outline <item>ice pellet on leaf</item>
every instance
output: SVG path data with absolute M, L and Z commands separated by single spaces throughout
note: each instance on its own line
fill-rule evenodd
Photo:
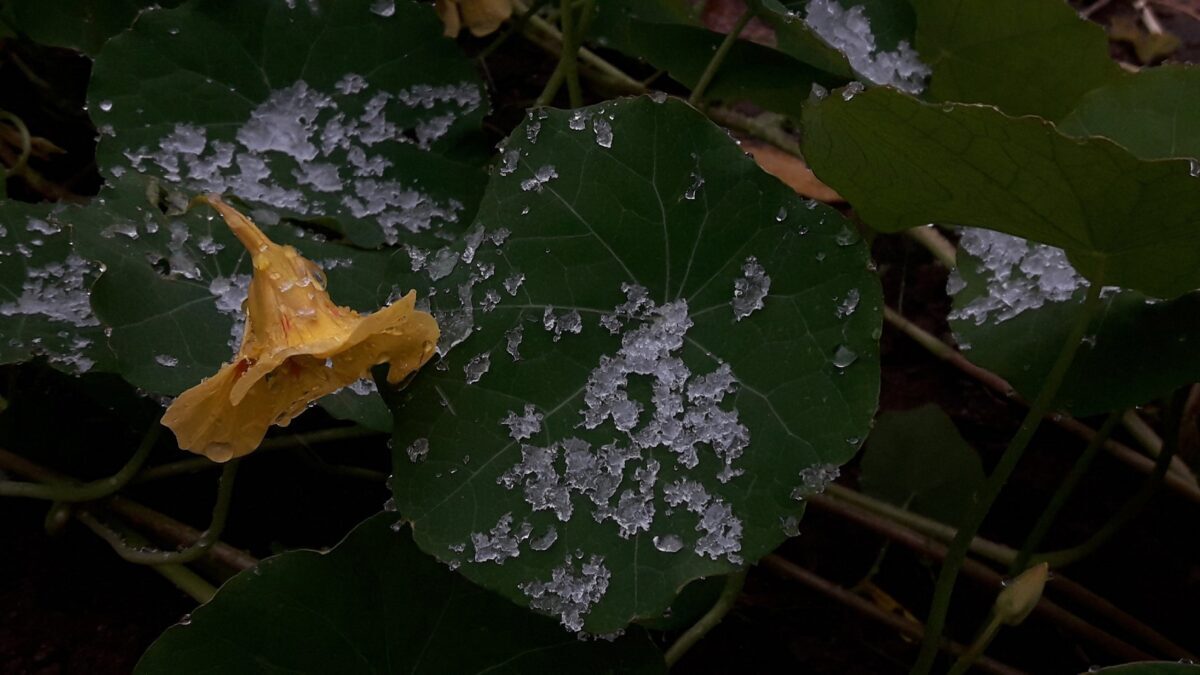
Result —
M 424 438 L 419 438 L 412 442 L 406 450 L 406 454 L 411 462 L 416 463 L 422 462 L 427 458 L 430 448 L 428 439 Z
M 910 94 L 919 94 L 924 88 L 924 84 L 931 71 L 907 41 L 901 40 L 893 52 L 877 51 L 876 42 L 863 6 L 854 6 L 847 10 L 836 0 L 809 0 L 806 5 L 805 23 L 824 41 L 845 55 L 855 72 L 875 84 L 888 85 Z
M 731 303 L 733 309 L 735 320 L 739 321 L 747 317 L 755 311 L 764 308 L 764 300 L 769 292 L 771 281 L 765 270 L 753 255 L 746 259 L 742 269 L 743 276 L 734 280 L 734 291 Z
M 569 556 L 565 556 L 563 565 L 554 568 L 548 581 L 535 580 L 521 583 L 517 586 L 530 600 L 530 607 L 557 616 L 564 627 L 572 631 L 581 631 L 586 618 L 593 606 L 603 598 L 608 589 L 611 572 L 604 564 L 604 557 L 592 554 L 587 561 L 580 564 Z
M 541 431 L 543 416 L 533 404 L 525 404 L 523 413 L 519 415 L 511 410 L 501 423 L 509 428 L 511 438 L 518 441 L 529 438 Z
M 490 352 L 485 352 L 472 357 L 463 367 L 467 384 L 473 384 L 480 381 L 490 368 Z
M 478 563 L 487 562 L 495 562 L 501 564 L 506 560 L 518 556 L 520 552 L 520 544 L 529 539 L 532 532 L 532 524 L 523 521 L 514 532 L 512 528 L 513 518 L 511 513 L 505 513 L 487 535 L 480 532 L 472 533 L 470 537 L 474 550 L 474 562 Z
M 791 495 L 794 500 L 801 500 L 822 493 L 840 476 L 840 468 L 832 464 L 819 464 L 807 467 L 800 472 L 801 484 L 794 488 Z

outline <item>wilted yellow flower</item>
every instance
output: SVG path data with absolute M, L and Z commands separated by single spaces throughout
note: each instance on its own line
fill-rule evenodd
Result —
M 394 384 L 422 366 L 432 355 L 440 331 L 430 314 L 415 310 L 414 292 L 368 316 L 334 304 L 326 291 L 324 272 L 289 246 L 277 245 L 266 237 L 253 222 L 213 194 L 202 198 L 216 209 L 251 255 L 254 269 L 245 307 L 246 325 L 242 343 L 233 361 L 222 366 L 216 374 L 181 394 L 165 412 L 162 423 L 174 431 L 180 447 L 221 462 L 248 454 L 258 446 L 270 425 L 285 426 L 312 402 L 367 375 L 371 366 L 389 362 L 388 381 Z
M 445 27 L 444 34 L 448 37 L 457 37 L 463 25 L 475 36 L 484 36 L 496 31 L 504 21 L 511 16 L 513 9 L 512 0 L 436 0 L 435 8 Z

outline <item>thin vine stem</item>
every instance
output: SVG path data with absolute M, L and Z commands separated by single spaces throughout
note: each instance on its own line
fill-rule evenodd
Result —
M 1180 414 L 1187 389 L 1183 389 L 1173 395 L 1168 403 L 1162 452 L 1158 455 L 1153 472 L 1147 478 L 1135 496 L 1124 504 L 1122 508 L 1085 542 L 1076 546 L 1057 551 L 1039 554 L 1031 558 L 1034 563 L 1046 562 L 1053 567 L 1061 567 L 1078 561 L 1092 554 L 1132 521 L 1149 503 L 1157 493 L 1178 449 Z
M 180 563 L 152 565 L 152 569 L 199 603 L 206 603 L 216 594 L 216 588 L 193 570 Z M 107 540 L 107 534 L 113 531 L 111 526 L 100 522 L 93 514 L 82 511 L 74 515 L 78 520 L 100 537 Z M 150 542 L 130 528 L 122 527 L 117 535 L 130 543 L 141 546 L 148 546 Z
M 705 93 L 740 34 L 755 14 L 754 1 L 747 3 L 746 9 L 726 35 L 711 58 L 692 91 L 688 100 L 693 107 L 699 107 Z
M 999 632 L 1002 622 L 996 614 L 992 612 L 986 625 L 979 635 L 972 643 L 967 650 L 960 655 L 946 675 L 964 675 L 980 658 Z
M 1009 567 L 1009 575 L 1016 575 L 1023 571 L 1055 521 L 1058 515 L 1091 465 L 1095 457 L 1123 416 L 1123 411 L 1115 411 L 1106 418 L 1059 486 L 1027 537 L 1016 557 Z
M 191 546 L 178 551 L 149 550 L 141 546 L 131 546 L 124 535 L 96 520 L 100 527 L 97 532 L 122 558 L 131 563 L 149 565 L 176 564 L 191 562 L 205 555 L 218 540 L 226 524 L 231 502 L 233 487 L 239 460 L 233 460 L 224 465 L 218 485 L 217 494 L 209 526 Z
M 16 128 L 21 140 L 21 153 L 11 167 L 9 167 L 8 173 L 18 175 L 22 174 L 25 169 L 29 158 L 32 152 L 32 138 L 28 128 L 20 117 L 6 110 L 0 110 L 0 119 L 7 122 Z
M 929 675 L 938 654 L 938 646 L 943 633 L 955 583 L 970 546 L 995 501 L 1015 469 L 1044 417 L 1049 412 L 1064 378 L 1094 317 L 1101 305 L 1102 274 L 1091 280 L 1084 302 L 1075 322 L 1063 343 L 1053 365 L 1021 424 L 993 471 L 979 491 L 975 502 L 950 545 L 938 578 L 926 623 L 925 633 L 918 658 L 911 672 L 915 675 Z
M 548 0 L 534 0 L 527 9 L 522 10 L 520 16 L 513 20 L 507 28 L 488 45 L 475 56 L 477 60 L 482 61 L 486 59 L 515 34 L 522 31 L 528 23 L 531 17 L 550 1 Z
M 664 658 L 668 668 L 674 666 L 686 653 L 692 647 L 720 623 L 733 607 L 745 583 L 747 572 L 746 570 L 728 576 L 724 588 L 714 605 L 692 626 L 677 639 L 666 652 Z
M 135 452 L 120 470 L 106 478 L 82 484 L 70 483 L 47 483 L 12 481 L 0 481 L 0 497 L 20 497 L 42 499 L 58 502 L 74 503 L 98 500 L 113 495 L 127 484 L 135 477 L 152 451 L 162 428 L 156 419 L 144 435 Z

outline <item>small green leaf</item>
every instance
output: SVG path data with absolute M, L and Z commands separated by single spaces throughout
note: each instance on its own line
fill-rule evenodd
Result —
M 1084 277 L 1162 297 L 1173 297 L 1200 287 L 1200 227 L 1200 181 L 1188 160 L 1140 160 L 1105 138 L 1073 139 L 1062 135 L 1050 124 L 1031 117 L 1013 118 L 985 106 L 927 105 L 900 93 L 880 88 L 849 96 L 831 95 L 806 107 L 804 153 L 818 177 L 848 199 L 866 222 L 883 231 L 896 231 L 933 222 L 986 228 L 1064 248 L 1072 264 Z
M 1051 120 L 1063 118 L 1086 92 L 1119 78 L 1123 71 L 1108 56 L 1108 40 L 1102 27 L 1080 17 L 1072 6 L 1059 0 L 910 0 L 917 17 L 916 48 L 933 70 L 928 94 L 936 100 L 992 104 L 1011 115 L 1038 115 Z
M 695 578 L 734 571 L 777 547 L 803 509 L 802 496 L 856 452 L 877 403 L 880 290 L 856 231 L 835 210 L 803 199 L 758 168 L 722 130 L 682 101 L 641 97 L 571 111 L 539 110 L 507 140 L 475 223 L 503 241 L 470 249 L 471 268 L 456 270 L 461 312 L 438 319 L 444 333 L 462 341 L 438 365 L 426 368 L 395 401 L 394 492 L 401 513 L 412 522 L 417 543 L 473 580 L 557 616 L 570 628 L 603 633 L 666 610 L 678 590 Z
M 225 583 L 214 599 L 165 632 L 149 649 L 135 668 L 136 675 L 183 675 L 208 672 L 345 674 L 408 673 L 539 673 L 558 672 L 605 673 L 661 673 L 665 670 L 660 654 L 642 633 L 621 637 L 614 642 L 581 640 L 562 631 L 553 621 L 522 610 L 453 574 L 414 547 L 408 529 L 392 528 L 396 516 L 382 513 L 364 522 L 329 552 L 293 551 L 269 558 Z
M 144 12 L 132 30 L 111 41 L 95 63 L 88 101 L 101 138 L 96 157 L 103 174 L 112 179 L 130 171 L 150 172 L 190 192 L 226 192 L 260 208 L 254 216 L 267 224 L 266 214 L 336 223 L 355 243 L 366 246 L 397 243 L 412 233 L 454 229 L 456 223 L 469 221 L 485 178 L 475 167 L 453 157 L 472 155 L 488 105 L 483 86 L 471 63 L 442 32 L 432 7 L 409 0 L 388 2 L 391 12 L 375 11 L 379 3 L 368 0 L 278 2 L 230 0 L 192 0 L 176 9 Z
M 1147 159 L 1189 157 L 1200 158 L 1200 117 L 1194 112 L 1200 108 L 1200 67 L 1168 65 L 1146 69 L 1089 92 L 1080 100 L 1079 104 L 1057 127 L 1064 133 L 1074 136 L 1103 136 L 1115 141 L 1140 158 Z
M 975 492 L 984 479 L 982 464 L 976 452 L 961 436 L 951 419 L 936 405 L 928 404 L 919 408 L 880 415 L 867 441 L 861 464 L 861 483 L 865 493 L 951 524 L 956 524 L 972 506 Z

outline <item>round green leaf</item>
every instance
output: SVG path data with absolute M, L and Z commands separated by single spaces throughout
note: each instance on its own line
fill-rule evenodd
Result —
M 257 219 L 293 217 L 337 223 L 354 242 L 367 246 L 396 243 L 411 233 L 435 231 L 470 218 L 484 181 L 481 172 L 449 156 L 468 152 L 488 107 L 484 89 L 470 61 L 446 38 L 431 7 L 408 0 L 363 0 L 282 2 L 271 0 L 193 0 L 176 9 L 144 12 L 132 30 L 110 41 L 96 62 L 88 100 L 102 138 L 96 154 L 103 174 L 114 179 L 131 170 L 152 173 L 190 192 L 227 192 L 260 207 Z
M 1200 178 L 1189 160 L 1142 160 L 1104 138 L 1073 139 L 1059 133 L 1052 124 L 1030 117 L 1012 118 L 986 106 L 930 105 L 883 87 L 854 95 L 850 90 L 808 104 L 805 114 L 805 156 L 821 179 L 848 199 L 866 222 L 881 230 L 896 231 L 933 222 L 991 229 L 1063 248 L 1074 266 L 1084 277 L 1162 297 L 1173 297 L 1200 287 L 1200 226 Z
M 1200 671 L 1200 666 L 1193 663 L 1183 662 L 1153 662 L 1147 661 L 1111 666 L 1088 671 L 1088 673 L 1096 673 L 1106 675 L 1197 675 Z
M 856 231 L 831 208 L 801 199 L 747 158 L 725 132 L 680 100 L 642 97 L 572 111 L 538 110 L 507 140 L 476 219 L 493 243 L 470 248 L 471 274 L 453 293 L 466 307 L 439 320 L 444 334 L 464 340 L 397 397 L 393 493 L 420 546 L 485 586 L 560 618 L 569 629 L 604 633 L 661 613 L 689 580 L 736 570 L 781 544 L 802 512 L 802 499 L 854 454 L 876 409 L 881 292 Z
M 560 630 L 552 621 L 523 610 L 468 583 L 416 549 L 407 530 L 391 527 L 396 517 L 382 513 L 361 524 L 330 552 L 294 551 L 272 557 L 227 582 L 213 599 L 159 637 L 133 671 L 138 675 L 181 675 L 206 672 L 347 674 L 408 673 L 660 673 L 665 671 L 660 654 L 643 634 L 626 636 L 613 642 L 583 641 Z
M 1119 66 L 1108 56 L 1108 40 L 1103 27 L 1080 17 L 1072 6 L 1057 0 L 1010 0 L 1000 3 L 989 0 L 910 0 L 917 17 L 916 47 L 932 68 L 929 95 L 937 100 L 993 104 L 1011 115 L 1038 115 L 1055 121 L 1070 112 L 1082 95 L 1123 75 Z
M 952 275 L 949 289 L 956 292 L 950 323 L 961 349 L 974 362 L 1004 377 L 1022 395 L 1032 398 L 1039 390 L 1056 354 L 1045 346 L 1063 343 L 1082 308 L 1086 286 L 1059 249 L 996 232 L 971 230 L 963 232 L 958 251 L 958 268 Z M 1200 379 L 1200 293 L 1189 293 L 1169 301 L 1160 301 L 1136 292 L 1111 288 L 1104 291 L 1105 301 L 1059 390 L 1059 405 L 1077 415 L 1095 414 L 1146 403 L 1180 386 Z
M 1183 157 L 1200 158 L 1200 116 L 1194 112 L 1200 108 L 1200 68 L 1180 65 L 1167 65 L 1141 71 L 1089 92 L 1080 100 L 1079 104 L 1057 127 L 1071 136 L 1104 136 L 1118 143 L 1140 158 L 1147 159 Z

